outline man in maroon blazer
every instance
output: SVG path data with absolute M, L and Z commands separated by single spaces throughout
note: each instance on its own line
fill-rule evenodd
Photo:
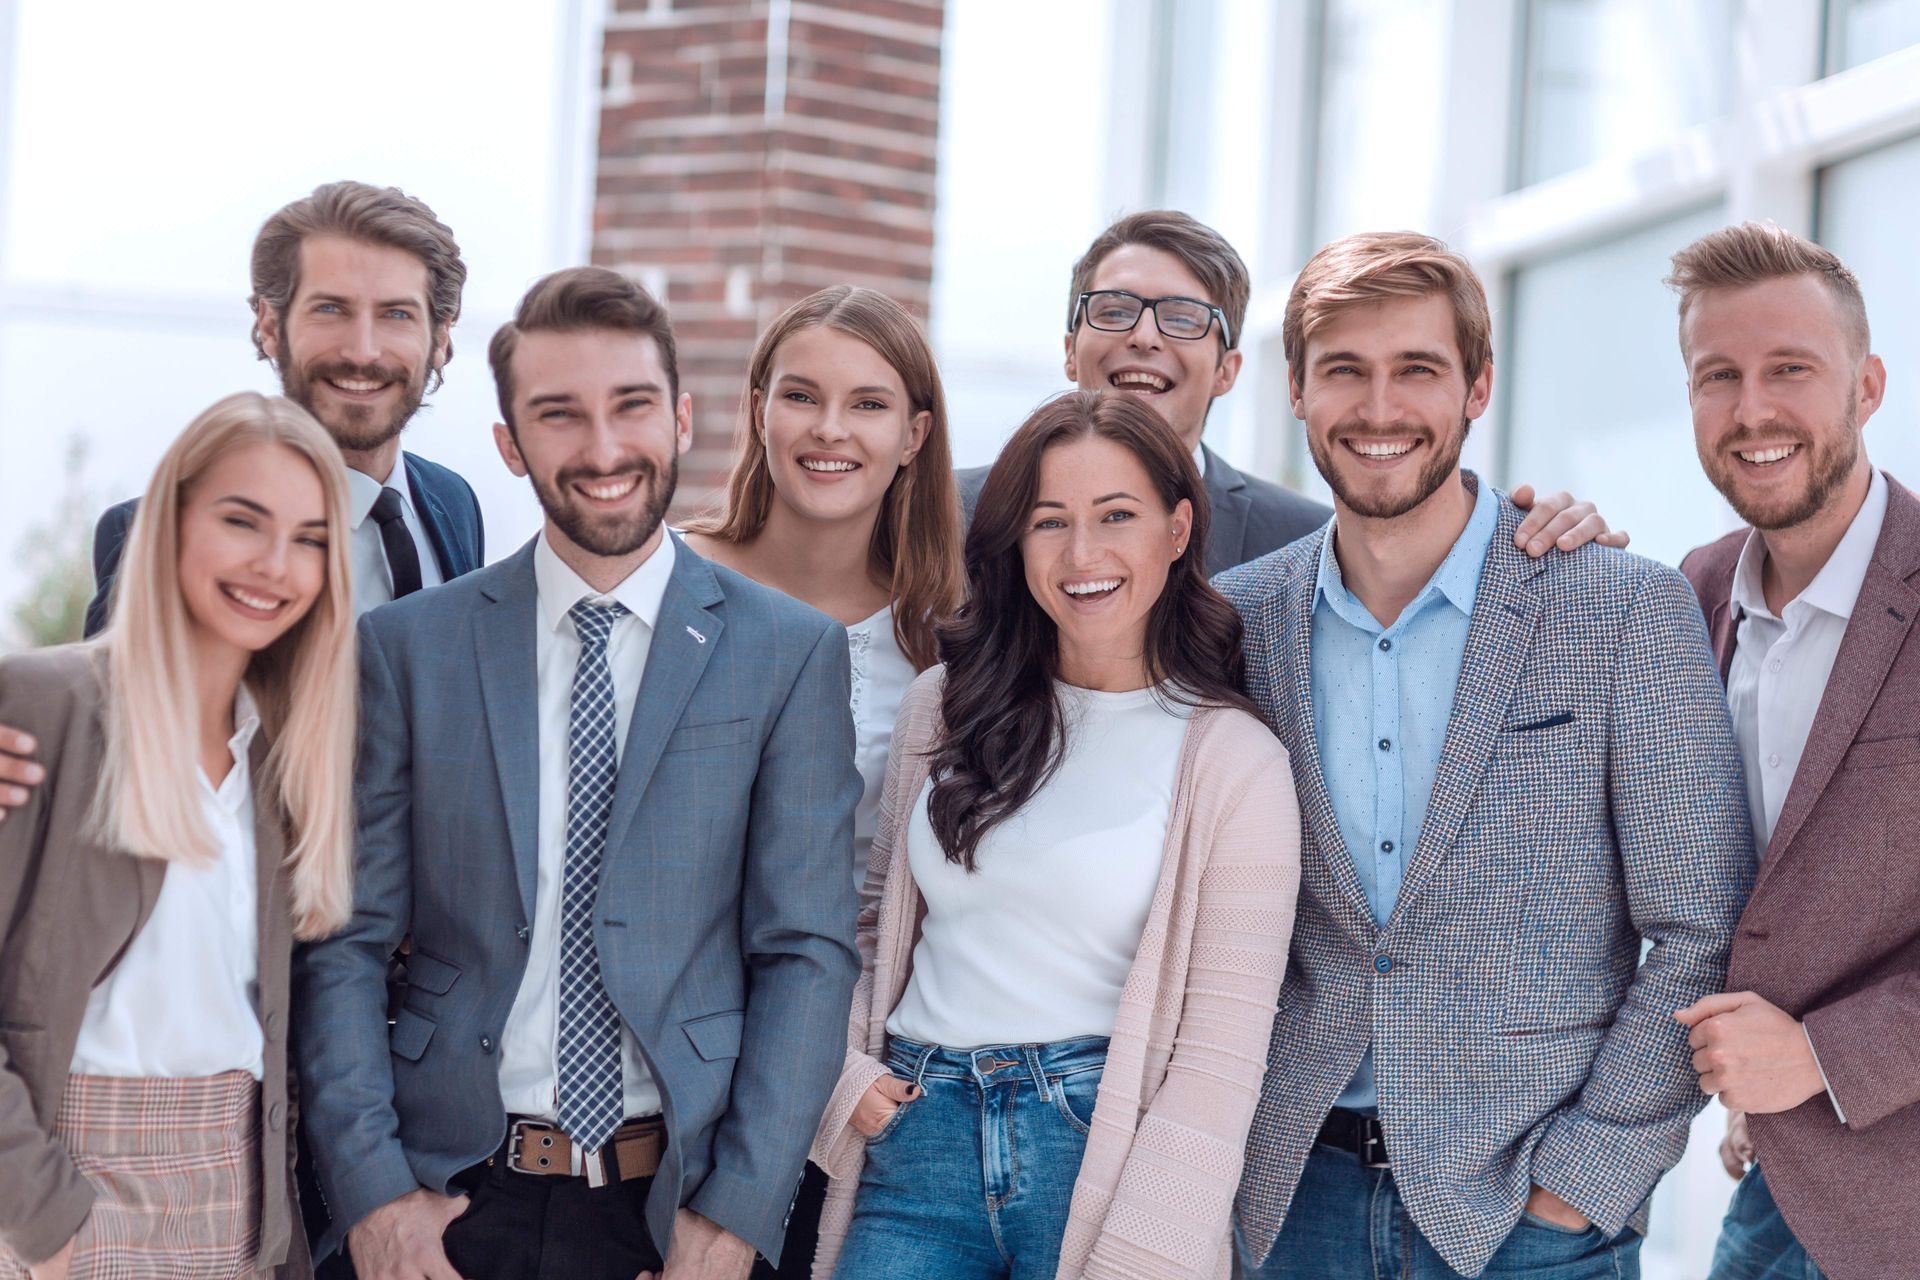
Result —
M 1711 234 L 1677 254 L 1669 283 L 1680 292 L 1680 335 L 1699 456 L 1709 477 L 1751 527 L 1691 553 L 1682 564 L 1705 610 L 1741 746 L 1761 868 L 1735 941 L 1726 993 L 1683 1010 L 1702 1086 L 1735 1113 L 1722 1156 L 1733 1174 L 1752 1159 L 1725 1221 L 1710 1280 L 1818 1277 L 1861 1280 L 1920 1275 L 1920 639 L 1920 497 L 1870 466 L 1861 430 L 1884 396 L 1885 368 L 1871 350 L 1859 282 L 1832 253 L 1773 226 L 1749 223 Z

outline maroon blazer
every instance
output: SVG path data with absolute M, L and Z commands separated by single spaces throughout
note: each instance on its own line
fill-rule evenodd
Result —
M 1876 1280 L 1920 1274 L 1920 636 L 1920 497 L 1890 478 L 1886 519 L 1789 792 L 1736 936 L 1727 982 L 1731 991 L 1751 990 L 1804 1021 L 1848 1123 L 1841 1126 L 1824 1091 L 1791 1112 L 1750 1118 L 1750 1132 L 1770 1188 L 1789 1225 L 1822 1269 L 1838 1280 Z M 1724 679 L 1733 655 L 1738 619 L 1732 616 L 1730 589 L 1747 530 L 1691 552 L 1681 565 L 1700 599 Z

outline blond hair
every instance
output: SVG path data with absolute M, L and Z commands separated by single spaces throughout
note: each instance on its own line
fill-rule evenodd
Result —
M 871 347 L 901 378 L 911 413 L 928 412 L 930 424 L 916 456 L 898 469 L 882 498 L 869 549 L 870 572 L 890 586 L 895 638 L 905 656 L 920 671 L 938 661 L 935 627 L 958 607 L 963 590 L 962 537 L 958 497 L 952 471 L 948 421 L 942 384 L 932 351 L 922 328 L 898 302 L 872 289 L 840 284 L 817 292 L 787 308 L 762 334 L 753 353 L 741 409 L 734 468 L 728 481 L 724 508 L 688 524 L 689 529 L 735 545 L 752 541 L 764 529 L 775 494 L 758 415 L 770 390 L 775 356 L 783 341 L 802 331 L 822 327 L 851 337 Z
M 1749 221 L 1715 231 L 1689 244 L 1673 256 L 1671 273 L 1664 282 L 1680 294 L 1679 315 L 1684 345 L 1684 325 L 1691 306 L 1703 292 L 1714 289 L 1739 288 L 1805 274 L 1814 275 L 1828 290 L 1858 358 L 1867 355 L 1872 343 L 1863 295 L 1857 277 L 1829 250 L 1769 222 Z
M 1283 318 L 1283 342 L 1286 361 L 1298 385 L 1306 382 L 1305 350 L 1310 337 L 1335 316 L 1353 308 L 1399 298 L 1420 298 L 1439 294 L 1447 297 L 1454 313 L 1456 342 L 1469 386 L 1492 359 L 1491 320 L 1484 287 L 1468 261 L 1437 238 L 1410 232 L 1359 233 L 1329 242 L 1313 256 L 1299 274 L 1288 299 Z
M 92 811 L 95 829 L 105 842 L 140 856 L 202 865 L 218 855 L 199 803 L 197 752 L 182 746 L 199 741 L 198 703 L 188 615 L 179 580 L 181 508 L 192 486 L 223 456 L 254 444 L 276 444 L 298 453 L 315 469 L 325 498 L 327 548 L 325 587 L 306 615 L 272 644 L 252 656 L 245 676 L 271 747 L 265 775 L 288 821 L 294 929 L 299 938 L 318 938 L 344 924 L 351 908 L 352 788 L 356 694 L 346 471 L 336 444 L 308 412 L 287 398 L 247 392 L 223 398 L 195 419 L 166 452 L 141 500 L 114 586 L 112 618 L 106 633 L 107 681 L 105 756 Z

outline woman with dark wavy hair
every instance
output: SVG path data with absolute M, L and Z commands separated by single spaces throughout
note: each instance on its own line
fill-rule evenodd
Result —
M 1227 1276 L 1230 1212 L 1285 961 L 1298 882 L 1299 821 L 1286 753 L 1241 695 L 1240 618 L 1203 575 L 1208 510 L 1196 464 L 1155 410 L 1123 393 L 1080 391 L 1049 401 L 1014 434 L 986 481 L 965 550 L 970 598 L 939 632 L 943 661 L 909 689 L 896 727 L 860 933 L 867 974 L 856 992 L 847 1066 L 816 1140 L 813 1156 L 832 1176 L 815 1277 Z

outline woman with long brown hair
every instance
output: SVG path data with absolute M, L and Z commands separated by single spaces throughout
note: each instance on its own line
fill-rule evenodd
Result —
M 232 1277 L 307 1273 L 306 1249 L 289 1177 L 286 1049 L 291 943 L 335 930 L 350 911 L 355 680 L 346 472 L 335 444 L 307 412 L 287 399 L 244 393 L 217 402 L 167 450 L 137 511 L 109 630 L 100 640 L 0 659 L 0 719 L 36 735 L 49 776 L 0 828 L 0 1277 Z
M 1299 822 L 1286 753 L 1241 694 L 1240 618 L 1207 583 L 1201 555 L 1210 516 L 1194 460 L 1154 409 L 1120 392 L 1080 390 L 1049 401 L 1015 433 L 986 480 L 966 546 L 969 598 L 940 633 L 944 666 L 924 673 L 907 695 L 894 739 L 860 934 L 868 972 L 856 991 L 847 1066 L 816 1140 L 813 1157 L 833 1174 L 815 1275 L 846 1280 L 1131 1275 L 1225 1277 L 1231 1206 L 1289 940 L 1298 876 Z

